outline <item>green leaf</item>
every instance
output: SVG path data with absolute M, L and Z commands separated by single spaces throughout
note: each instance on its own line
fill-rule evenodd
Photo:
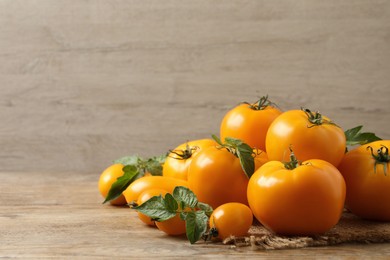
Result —
M 208 218 L 204 211 L 192 211 L 187 213 L 185 218 L 186 226 L 186 234 L 191 244 L 193 244 L 199 240 L 206 231 L 207 230 Z
M 179 213 L 181 214 L 179 215 L 182 220 L 185 220 L 187 216 L 188 212 L 183 211 Z
M 240 161 L 242 168 L 248 177 L 249 178 L 253 175 L 255 168 L 255 164 L 253 154 L 253 150 L 250 146 L 245 143 L 243 143 L 237 146 L 237 155 Z
M 236 138 L 228 137 L 226 137 L 224 141 L 226 142 L 220 145 L 225 148 L 230 152 L 236 156 L 240 161 L 242 168 L 246 175 L 250 178 L 254 172 L 255 166 L 253 154 L 253 148 L 241 140 Z M 218 142 L 215 136 L 212 137 Z M 221 141 L 218 138 L 219 142 Z
M 164 200 L 165 206 L 168 211 L 174 212 L 176 213 L 178 209 L 178 204 L 174 197 L 169 193 L 167 193 Z
M 124 174 L 115 181 L 112 185 L 103 203 L 103 204 L 107 202 L 115 199 L 119 197 L 122 193 L 131 183 L 135 178 L 137 174 L 139 174 L 138 168 L 132 165 L 128 165 L 124 167 L 123 168 Z
M 366 132 L 362 133 L 361 130 L 363 126 L 358 126 L 353 128 L 352 128 L 345 131 L 345 134 L 347 142 L 347 146 L 360 145 L 362 145 L 373 142 L 373 141 L 382 140 L 381 138 L 377 137 L 374 133 L 368 132 Z
M 132 208 L 148 216 L 152 219 L 158 221 L 163 221 L 167 220 L 176 216 L 177 212 L 170 207 L 175 205 L 171 204 L 171 200 L 167 203 L 165 199 L 160 195 L 161 196 L 155 196 L 151 198 L 142 204 Z M 166 196 L 167 197 L 168 193 Z
M 209 205 L 199 202 L 198 201 L 194 193 L 186 187 L 179 186 L 174 189 L 173 194 L 167 193 L 164 199 L 161 195 L 152 197 L 147 201 L 140 205 L 133 207 L 132 208 L 148 216 L 152 219 L 158 221 L 164 221 L 176 216 L 179 213 L 180 218 L 186 222 L 186 233 L 189 240 L 192 244 L 199 240 L 207 230 L 208 223 L 208 219 L 213 210 Z
M 210 216 L 212 214 L 213 210 L 213 208 L 209 205 L 205 203 L 199 202 L 198 201 L 197 207 L 201 210 L 205 212 L 207 216 Z
M 212 137 L 218 144 L 223 146 L 223 144 L 219 137 L 217 137 L 217 136 L 213 134 Z
M 239 146 L 243 144 L 243 143 L 244 142 L 239 139 L 230 137 L 226 137 L 225 140 L 226 143 L 233 146 Z
M 196 195 L 192 192 L 189 188 L 181 186 L 176 186 L 173 192 L 173 196 L 177 201 L 182 202 L 183 202 L 181 205 L 181 209 L 183 209 L 187 207 L 194 208 L 197 206 L 198 202 Z
M 157 162 L 161 164 L 162 164 L 164 163 L 166 159 L 168 154 L 162 154 L 164 155 L 157 156 L 150 158 Z
M 146 167 L 145 167 L 148 172 L 155 176 L 162 176 L 162 169 L 163 171 L 162 162 L 161 164 L 162 159 L 161 158 L 153 157 L 151 158 L 149 158 L 145 163 Z
M 113 161 L 113 163 L 119 163 L 125 165 L 136 165 L 138 161 L 140 158 L 140 157 L 136 155 L 131 155 L 133 156 L 128 156 L 122 157 Z

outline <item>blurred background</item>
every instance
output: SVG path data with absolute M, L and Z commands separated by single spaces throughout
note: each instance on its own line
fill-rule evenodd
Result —
M 0 0 L 0 146 L 0 171 L 16 172 L 27 171 L 48 171 L 56 173 L 73 171 L 99 173 L 114 160 L 125 155 L 137 154 L 146 157 L 161 154 L 188 140 L 208 137 L 212 134 L 218 134 L 220 121 L 227 111 L 242 101 L 254 102 L 263 95 L 267 95 L 284 110 L 306 107 L 323 113 L 345 129 L 364 124 L 363 130 L 373 132 L 385 139 L 390 139 L 390 2 L 385 0 L 313 1 L 309 0 L 241 1 L 117 0 L 37 0 L 33 1 L 11 0 Z

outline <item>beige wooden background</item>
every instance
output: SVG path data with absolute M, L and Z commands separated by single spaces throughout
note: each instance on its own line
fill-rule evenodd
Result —
M 390 139 L 390 0 L 340 0 L 212 1 L 146 0 L 142 1 L 98 0 L 0 0 L 0 171 L 66 171 L 99 172 L 117 158 L 129 154 L 148 156 L 160 154 L 187 140 L 206 137 L 218 132 L 220 121 L 227 110 L 242 101 L 254 101 L 260 96 L 267 94 L 284 110 L 305 106 L 329 116 L 345 129 L 362 123 L 367 131 L 373 131 L 383 138 Z

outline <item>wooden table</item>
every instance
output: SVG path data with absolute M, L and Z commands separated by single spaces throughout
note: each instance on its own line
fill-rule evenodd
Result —
M 285 250 L 252 251 L 248 248 L 237 248 L 217 243 L 191 245 L 184 237 L 169 237 L 155 229 L 146 227 L 137 218 L 135 212 L 126 207 L 117 207 L 101 204 L 102 200 L 97 189 L 97 180 L 100 174 L 83 174 L 75 172 L 43 172 L 23 173 L 0 172 L 0 195 L 0 257 L 11 258 L 15 257 L 26 258 L 88 258 L 92 259 L 105 258 L 128 258 L 145 259 L 158 257 L 167 259 L 188 257 L 201 258 L 287 258 L 294 257 L 298 258 L 361 257 L 390 257 L 390 244 L 344 245 L 333 247 L 325 247 Z

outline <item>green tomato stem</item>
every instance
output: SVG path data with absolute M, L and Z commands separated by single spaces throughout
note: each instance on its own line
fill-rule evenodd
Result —
M 387 173 L 387 165 L 390 161 L 390 159 L 389 150 L 387 146 L 381 145 L 381 146 L 377 151 L 376 150 L 377 154 L 374 154 L 373 148 L 371 146 L 367 146 L 367 150 L 370 150 L 371 154 L 375 161 L 374 168 L 374 173 L 376 173 L 376 168 L 378 164 L 384 165 L 383 166 L 384 170 L 384 174 L 386 177 Z
M 255 110 L 264 110 L 266 107 L 271 106 L 274 104 L 268 99 L 268 95 L 261 97 L 259 100 L 252 104 L 246 103 L 247 104 L 248 104 L 250 109 Z
M 289 147 L 290 153 L 290 161 L 284 163 L 284 167 L 289 170 L 292 170 L 300 166 L 300 163 L 294 153 L 291 147 Z
M 301 108 L 301 110 L 305 113 L 308 118 L 308 121 L 313 125 L 308 126 L 308 128 L 314 127 L 315 126 L 319 126 L 323 124 L 328 124 L 337 125 L 331 121 L 327 120 L 323 118 L 322 114 L 317 111 L 316 112 L 312 112 L 312 111 L 306 108 Z

